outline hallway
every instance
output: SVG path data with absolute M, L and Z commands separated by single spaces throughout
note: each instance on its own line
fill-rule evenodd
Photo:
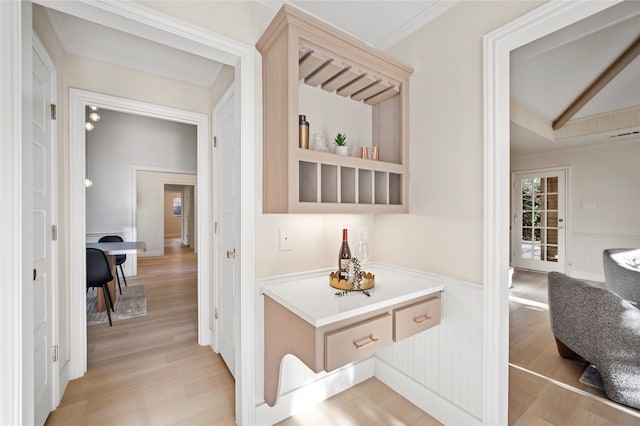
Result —
M 141 257 L 138 261 L 138 276 L 127 278 L 128 286 L 144 285 L 147 299 L 147 316 L 116 322 L 110 328 L 108 323 L 87 327 L 88 352 L 88 370 L 84 377 L 71 381 L 58 408 L 49 415 L 46 425 L 201 424 L 234 425 L 234 381 L 220 356 L 212 352 L 210 347 L 197 345 L 197 257 L 191 248 L 181 246 L 179 238 L 165 239 L 165 257 Z

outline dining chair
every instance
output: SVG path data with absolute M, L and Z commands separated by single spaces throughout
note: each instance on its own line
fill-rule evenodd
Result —
M 89 288 L 98 288 L 102 287 L 104 295 L 105 303 L 110 326 L 112 326 L 111 311 L 115 312 L 107 284 L 114 279 L 105 253 L 101 250 L 93 248 L 86 248 L 86 278 L 87 292 Z
M 120 268 L 120 272 L 122 276 L 125 286 L 127 286 L 126 279 L 123 270 L 122 265 L 126 260 L 126 254 L 120 254 L 115 256 L 116 271 L 116 275 L 119 291 L 122 296 L 122 291 L 118 271 L 118 267 Z M 104 236 L 99 239 L 98 242 L 124 242 L 123 238 L 117 235 L 107 235 L 109 236 Z

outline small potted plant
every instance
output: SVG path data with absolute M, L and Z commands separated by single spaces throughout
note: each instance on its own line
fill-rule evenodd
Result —
M 335 150 L 336 154 L 346 156 L 348 155 L 348 148 L 346 145 L 346 134 L 344 134 L 338 133 L 335 138 L 334 141 L 336 145 L 336 149 Z

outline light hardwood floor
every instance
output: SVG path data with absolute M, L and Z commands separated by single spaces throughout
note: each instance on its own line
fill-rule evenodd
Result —
M 524 299 L 530 299 L 537 303 L 532 305 L 510 302 L 510 401 L 509 424 L 529 424 L 534 417 L 539 421 L 558 425 L 607 424 L 640 424 L 640 411 L 615 403 L 607 399 L 603 391 L 580 383 L 579 379 L 587 364 L 565 359 L 558 354 L 551 329 L 548 310 L 535 305 L 547 302 L 547 273 L 516 270 L 511 294 Z
M 139 258 L 138 276 L 127 278 L 128 285 L 144 285 L 147 298 L 147 316 L 113 323 L 113 328 L 106 324 L 88 327 L 88 370 L 84 377 L 71 381 L 57 410 L 50 414 L 46 425 L 158 425 L 163 424 L 186 425 L 201 424 L 234 425 L 234 381 L 221 358 L 210 349 L 197 344 L 197 274 L 196 256 L 191 249 L 182 247 L 178 239 L 167 239 L 164 258 Z
M 197 320 L 196 257 L 191 250 L 180 246 L 179 241 L 168 239 L 164 258 L 143 258 L 139 260 L 138 277 L 128 278 L 128 285 L 145 285 L 148 306 L 146 317 L 116 322 L 112 328 L 105 324 L 88 327 L 88 371 L 84 377 L 71 381 L 60 405 L 48 418 L 46 425 L 234 425 L 234 381 L 221 358 L 207 347 L 197 345 Z M 609 424 L 640 424 L 640 417 L 590 395 L 563 384 L 563 380 L 578 386 L 576 378 L 583 369 L 556 355 L 545 329 L 544 314 L 540 311 L 513 313 L 518 310 L 512 306 L 511 345 L 514 366 L 510 367 L 509 424 L 519 425 L 542 424 L 564 425 Z M 282 422 L 282 425 L 435 425 L 441 424 L 375 378 L 364 382 Z M 525 371 L 515 364 L 542 371 L 546 376 Z

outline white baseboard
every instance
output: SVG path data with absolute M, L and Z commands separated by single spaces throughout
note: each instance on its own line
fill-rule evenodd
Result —
M 575 279 L 594 281 L 601 282 L 605 282 L 605 279 L 604 274 L 592 273 L 580 271 L 572 271 L 568 274 L 573 278 L 577 278 Z
M 482 421 L 462 409 L 444 398 L 395 369 L 385 362 L 376 358 L 375 367 L 375 377 L 424 411 L 444 424 L 449 425 L 461 425 L 470 426 L 475 425 L 479 426 L 482 425 Z
M 69 363 L 67 360 L 61 368 L 59 372 L 58 379 L 58 392 L 55 404 L 56 408 L 60 403 L 63 395 L 66 390 L 69 380 Z
M 159 249 L 155 249 L 157 250 L 147 250 L 146 252 L 136 254 L 140 257 L 154 257 L 163 256 L 163 252 Z
M 314 382 L 279 396 L 275 405 L 271 408 L 263 401 L 256 406 L 255 417 L 258 425 L 272 425 L 315 405 L 374 376 L 375 358 L 370 358 L 360 362 L 348 365 L 324 376 Z

